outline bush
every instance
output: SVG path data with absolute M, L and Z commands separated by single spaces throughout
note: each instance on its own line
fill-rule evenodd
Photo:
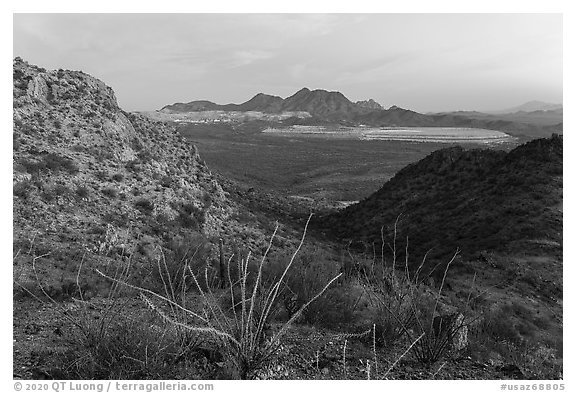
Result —
M 312 299 L 324 286 L 326 282 L 339 273 L 339 266 L 328 253 L 320 249 L 312 247 L 304 247 L 295 258 L 293 267 L 285 278 L 285 283 L 281 293 L 283 307 L 287 314 L 288 318 L 292 317 L 301 307 Z M 308 306 L 302 313 L 300 321 L 310 324 L 315 324 L 331 328 L 339 327 L 352 321 L 354 313 L 354 305 L 359 295 L 352 293 L 351 288 L 339 286 L 329 289 L 313 303 Z M 263 274 L 264 279 L 270 282 L 277 281 L 284 271 L 283 262 L 289 255 L 281 253 L 270 258 Z
M 389 280 L 385 280 L 379 285 L 374 285 L 364 284 L 367 297 L 372 309 L 374 310 L 372 318 L 370 322 L 375 329 L 373 340 L 375 345 L 390 348 L 406 335 L 409 331 L 413 330 L 416 320 L 416 310 L 414 306 L 419 303 L 417 298 L 422 295 L 421 289 L 408 283 Z
M 120 182 L 124 180 L 124 175 L 120 173 L 117 173 L 113 175 L 112 178 L 113 181 Z
M 154 203 L 147 199 L 143 198 L 138 200 L 135 203 L 135 207 L 141 211 L 147 214 L 150 214 L 154 209 Z
M 171 176 L 167 175 L 164 176 L 163 175 L 159 182 L 161 186 L 165 188 L 169 188 L 173 185 L 174 181 Z
M 66 292 L 83 301 L 72 311 L 63 306 L 59 310 L 64 319 L 71 323 L 70 333 L 66 333 L 66 338 L 73 347 L 67 352 L 56 357 L 55 373 L 51 373 L 53 377 L 63 379 L 153 379 L 170 378 L 179 379 L 197 373 L 189 369 L 194 367 L 194 358 L 198 356 L 197 350 L 202 341 L 200 334 L 188 332 L 184 329 L 175 329 L 170 325 L 162 322 L 158 323 L 149 313 L 133 312 L 125 302 L 117 301 L 127 295 L 121 293 L 123 288 L 114 282 L 110 288 L 105 302 L 100 302 L 95 307 L 86 297 L 84 287 L 71 280 L 66 287 Z M 116 272 L 115 278 L 119 280 L 127 280 L 129 275 L 128 269 L 120 273 Z M 49 292 L 43 290 L 44 294 L 54 301 Z
M 186 228 L 194 228 L 198 230 L 201 230 L 206 220 L 206 214 L 205 210 L 198 208 L 192 203 L 183 203 L 176 207 L 179 213 L 178 219 L 182 226 Z
M 81 199 L 85 199 L 88 198 L 89 194 L 89 188 L 88 188 L 85 186 L 78 186 L 76 189 L 76 193 L 77 197 Z
M 24 180 L 14 184 L 13 189 L 13 195 L 14 195 L 22 199 L 27 199 L 31 194 L 34 187 L 33 183 L 32 182 L 28 180 Z
M 202 310 L 193 309 L 189 306 L 185 307 L 164 296 L 143 292 L 142 288 L 132 287 L 141 291 L 141 295 L 151 309 L 155 310 L 166 322 L 175 327 L 183 327 L 189 332 L 195 332 L 211 340 L 224 359 L 228 359 L 234 366 L 238 377 L 245 379 L 251 376 L 264 365 L 268 364 L 277 353 L 279 348 L 279 340 L 301 313 L 329 287 L 340 275 L 336 276 L 325 285 L 318 294 L 305 304 L 286 322 L 275 332 L 270 331 L 269 326 L 273 311 L 279 300 L 279 294 L 284 285 L 284 280 L 294 261 L 304 241 L 304 237 L 277 281 L 268 283 L 262 281 L 262 271 L 269 249 L 264 254 L 258 265 L 254 285 L 248 287 L 248 267 L 250 263 L 250 255 L 245 259 L 239 261 L 236 277 L 228 276 L 229 288 L 222 291 L 231 294 L 234 307 L 230 310 L 224 308 L 216 300 L 219 296 L 208 288 L 205 292 L 199 283 L 202 278 L 191 273 L 191 277 L 202 297 L 193 303 Z M 173 313 L 165 312 L 166 308 L 174 310 L 181 310 L 194 321 L 183 323 L 181 319 L 175 319 Z M 230 260 L 227 271 L 230 272 Z M 122 282 L 110 277 L 115 282 Z M 162 301 L 166 306 L 161 306 Z
M 520 370 L 525 379 L 538 380 L 551 380 L 562 379 L 562 360 L 557 358 L 556 351 L 546 345 L 536 344 L 536 345 L 525 342 L 516 344 L 505 342 L 503 353 L 506 359 Z
M 497 341 L 506 341 L 515 344 L 521 343 L 522 338 L 514 326 L 514 321 L 511 315 L 500 308 L 499 310 L 489 311 L 485 313 L 480 323 L 479 328 L 483 335 L 488 336 Z
M 173 301 L 177 301 L 181 300 L 185 293 L 195 288 L 195 286 L 191 276 L 191 272 L 198 277 L 203 277 L 205 274 L 204 270 L 207 268 L 208 258 L 210 249 L 207 240 L 200 234 L 196 234 L 189 237 L 185 240 L 181 239 L 174 239 L 165 244 L 160 258 L 156 260 L 153 266 L 150 266 L 150 277 L 147 283 L 147 287 L 154 291 L 162 293 L 168 298 Z
M 112 188 L 109 187 L 102 190 L 102 193 L 106 196 L 110 198 L 116 198 L 118 194 L 118 192 L 116 189 Z
M 70 194 L 71 192 L 70 188 L 65 185 L 59 184 L 51 186 L 45 186 L 41 196 L 45 201 L 50 202 L 59 197 L 65 196 Z
M 96 178 L 101 181 L 105 181 L 108 180 L 108 174 L 106 171 L 100 170 L 95 173 Z
M 188 369 L 193 368 L 193 358 L 200 342 L 193 337 L 187 343 L 171 333 L 167 325 L 151 325 L 144 320 L 136 321 L 118 315 L 114 322 L 107 326 L 97 322 L 82 328 L 72 339 L 76 347 L 75 351 L 62 356 L 60 369 L 63 373 L 62 379 L 159 379 L 173 377 L 177 378 L 196 373 Z M 81 358 L 77 356 L 80 352 L 84 354 Z M 179 368 L 185 370 L 178 375 Z
M 56 184 L 53 189 L 54 193 L 58 196 L 62 196 L 67 195 L 71 193 L 71 189 L 67 186 L 62 184 Z
M 396 227 L 395 225 L 393 241 L 390 247 L 392 253 L 390 266 L 386 266 L 383 247 L 381 257 L 381 266 L 376 265 L 375 257 L 372 266 L 358 269 L 359 278 L 365 287 L 369 299 L 376 312 L 371 321 L 374 327 L 374 344 L 390 346 L 403 337 L 408 339 L 411 344 L 409 348 L 417 361 L 423 364 L 431 364 L 449 355 L 452 350 L 460 350 L 467 345 L 468 328 L 466 319 L 459 309 L 445 305 L 442 301 L 441 294 L 450 265 L 458 260 L 459 250 L 447 263 L 441 262 L 435 266 L 442 269 L 438 274 L 440 278 L 440 289 L 431 291 L 424 283 L 421 275 L 426 262 L 426 255 L 418 267 L 411 273 L 407 247 L 403 256 L 403 267 L 398 263 L 399 259 L 396 250 Z M 397 268 L 404 268 L 404 274 L 398 274 Z M 433 270 L 427 274 L 432 277 Z
M 48 153 L 42 157 L 39 161 L 33 161 L 25 159 L 19 162 L 26 168 L 29 173 L 36 173 L 48 171 L 57 172 L 65 172 L 74 175 L 78 173 L 79 169 L 72 159 L 61 156 L 55 153 Z

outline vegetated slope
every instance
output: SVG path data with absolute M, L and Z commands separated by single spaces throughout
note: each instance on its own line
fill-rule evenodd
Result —
M 535 140 L 520 146 L 508 153 L 490 150 L 464 150 L 460 146 L 439 150 L 400 171 L 378 191 L 366 199 L 341 211 L 320 219 L 318 225 L 339 239 L 379 244 L 383 235 L 387 243 L 391 239 L 396 218 L 400 216 L 398 227 L 398 239 L 409 238 L 411 261 L 417 264 L 429 249 L 429 258 L 448 256 L 459 247 L 466 256 L 484 250 L 518 250 L 538 252 L 542 247 L 562 252 L 562 137 L 554 136 L 548 139 Z
M 186 241 L 195 236 L 217 239 L 241 237 L 247 247 L 258 248 L 265 236 L 256 228 L 238 224 L 230 217 L 238 213 L 238 207 L 228 199 L 219 184 L 200 158 L 195 148 L 170 125 L 150 121 L 143 117 L 123 112 L 118 106 L 112 89 L 100 81 L 84 73 L 75 71 L 47 71 L 15 58 L 13 71 L 14 123 L 13 175 L 14 253 L 35 249 L 56 261 L 78 261 L 84 253 L 112 260 L 121 256 L 155 254 L 158 246 L 174 240 Z

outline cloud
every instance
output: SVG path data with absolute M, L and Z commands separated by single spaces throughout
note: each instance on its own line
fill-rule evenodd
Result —
M 439 109 L 460 104 L 465 90 L 471 103 L 482 104 L 490 94 L 512 101 L 518 99 L 520 88 L 527 95 L 526 100 L 558 101 L 552 92 L 562 99 L 562 15 L 472 14 L 107 14 L 15 14 L 14 19 L 14 54 L 47 68 L 81 69 L 102 79 L 117 90 L 118 97 L 128 110 L 162 106 L 175 100 L 207 98 L 222 102 L 241 101 L 257 91 L 284 96 L 303 86 L 336 90 L 361 99 L 369 96 L 381 102 L 397 103 L 419 110 Z M 154 86 L 145 96 L 141 92 L 142 85 Z M 475 94 L 474 89 L 482 89 L 482 96 Z M 514 91 L 508 84 L 514 81 Z
M 229 62 L 229 66 L 232 68 L 247 66 L 262 60 L 270 59 L 275 55 L 271 52 L 259 50 L 241 50 L 233 53 L 230 57 Z

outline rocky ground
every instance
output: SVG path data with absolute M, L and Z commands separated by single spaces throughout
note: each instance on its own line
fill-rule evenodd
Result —
M 485 363 L 473 360 L 465 351 L 449 359 L 424 366 L 409 356 L 401 357 L 409 343 L 390 352 L 377 348 L 376 359 L 370 345 L 363 340 L 352 338 L 346 339 L 336 332 L 304 325 L 295 325 L 283 341 L 277 358 L 251 377 L 258 379 L 287 379 L 291 380 L 308 379 L 414 379 L 466 379 L 492 380 L 499 379 L 526 379 L 519 367 L 501 360 Z M 18 379 L 69 379 L 71 374 L 54 360 L 71 352 L 70 339 L 76 328 L 62 315 L 63 311 L 72 314 L 81 312 L 84 308 L 73 301 L 55 305 L 32 299 L 14 301 L 14 359 L 13 378 Z M 171 378 L 198 379 L 235 378 L 223 359 L 212 359 L 204 353 L 198 351 L 186 366 L 176 367 L 178 375 L 172 375 Z M 147 313 L 146 307 L 136 300 L 127 300 L 129 313 Z M 87 315 L 95 320 L 103 316 L 96 307 L 91 307 Z M 104 300 L 94 299 L 94 304 L 102 304 Z M 166 379 L 166 375 L 155 378 Z M 154 378 L 152 373 L 148 378 Z

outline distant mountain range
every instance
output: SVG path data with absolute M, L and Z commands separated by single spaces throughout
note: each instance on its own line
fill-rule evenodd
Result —
M 171 113 L 192 112 L 213 110 L 230 111 L 258 111 L 266 113 L 299 112 L 307 112 L 311 115 L 323 119 L 348 119 L 357 115 L 368 112 L 371 110 L 360 104 L 356 104 L 347 99 L 341 92 L 331 92 L 324 90 L 314 90 L 312 91 L 307 88 L 303 88 L 291 96 L 283 100 L 281 97 L 259 93 L 249 100 L 241 104 L 229 104 L 221 105 L 208 101 L 194 101 L 187 103 L 178 103 L 163 107 L 160 111 Z
M 437 114 L 435 115 L 447 115 L 467 117 L 467 118 L 486 121 L 497 121 L 499 120 L 517 123 L 529 124 L 546 128 L 555 127 L 559 130 L 557 132 L 562 132 L 563 114 L 563 108 L 550 110 L 539 110 L 530 112 L 520 111 L 509 113 L 488 113 L 473 111 L 468 111 L 448 112 Z
M 395 106 L 385 109 L 373 100 L 353 102 L 339 92 L 304 88 L 286 98 L 260 93 L 242 104 L 228 104 L 222 105 L 207 101 L 195 101 L 164 106 L 159 112 L 170 114 L 179 114 L 189 112 L 216 111 L 237 111 L 241 112 L 256 111 L 265 113 L 308 112 L 313 119 L 293 118 L 285 122 L 292 124 L 309 124 L 330 122 L 348 125 L 366 125 L 380 127 L 409 126 L 414 127 L 422 126 L 433 127 L 465 127 L 490 129 L 503 131 L 515 136 L 530 138 L 547 136 L 553 133 L 562 133 L 562 114 L 545 112 L 544 116 L 526 115 L 513 117 L 475 112 L 458 112 L 431 114 L 423 114 Z M 528 103 L 524 108 L 537 107 L 534 103 Z M 547 116 L 547 120 L 541 120 Z
M 551 111 L 562 111 L 564 105 L 560 104 L 556 104 L 539 101 L 530 101 L 521 105 L 503 110 L 495 111 L 488 111 L 485 113 L 496 114 L 505 114 L 521 112 Z

